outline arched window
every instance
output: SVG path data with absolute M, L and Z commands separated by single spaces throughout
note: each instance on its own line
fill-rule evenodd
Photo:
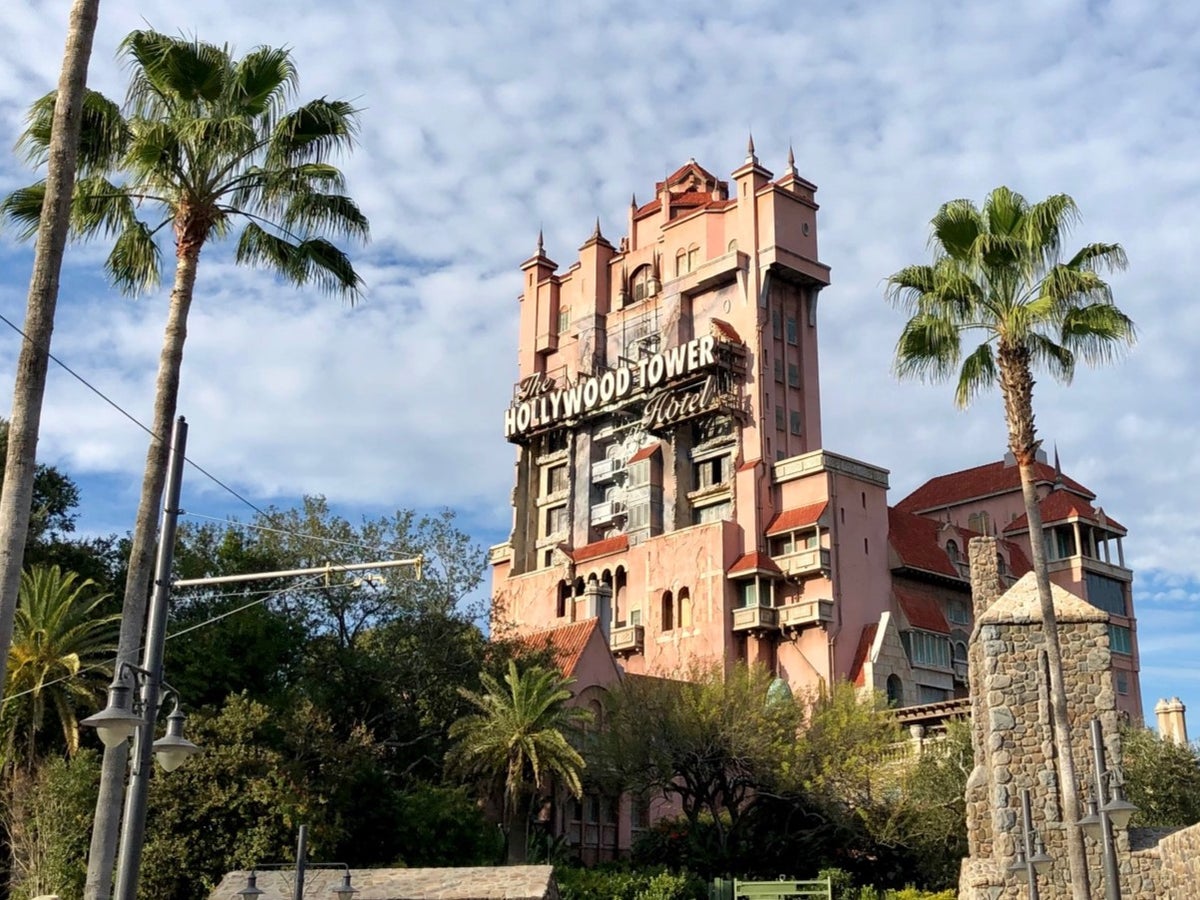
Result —
M 566 617 L 571 597 L 572 589 L 570 584 L 565 581 L 559 581 L 558 592 L 556 607 L 556 617 L 561 618 Z
M 693 626 L 693 605 L 688 587 L 684 587 L 679 590 L 679 624 L 681 628 L 689 628 Z
M 662 596 L 661 603 L 661 630 L 665 632 L 673 630 L 674 626 L 674 599 L 671 591 L 665 591 Z
M 631 287 L 632 301 L 637 302 L 643 300 L 656 293 L 652 270 L 649 265 L 643 265 L 634 271 L 631 281 Z
M 948 540 L 946 544 L 946 553 L 952 563 L 956 566 L 961 562 L 961 557 L 958 545 L 954 540 Z
M 626 573 L 623 567 L 618 567 L 615 574 L 613 603 L 614 607 L 613 611 L 614 619 L 618 625 L 624 625 L 627 614 L 625 602 L 626 598 Z
M 699 246 L 694 244 L 688 248 L 687 259 L 687 267 L 688 271 L 694 270 L 700 263 L 699 255 L 700 251 Z
M 684 274 L 688 271 L 687 266 L 687 254 L 686 250 L 681 248 L 677 253 L 675 259 L 675 276 L 678 277 Z
M 903 702 L 902 682 L 898 675 L 893 674 L 888 676 L 886 683 L 886 693 L 889 706 L 896 707 L 901 706 Z
M 956 664 L 966 664 L 968 659 L 967 643 L 960 641 L 956 641 L 953 646 L 953 662 Z
M 1002 554 L 998 552 L 996 558 L 997 571 L 1000 576 L 1006 576 L 1008 573 L 1008 568 L 1005 560 Z

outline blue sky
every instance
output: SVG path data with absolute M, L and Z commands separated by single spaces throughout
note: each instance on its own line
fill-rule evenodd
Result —
M 181 411 L 191 421 L 190 456 L 258 504 L 290 505 L 305 493 L 323 493 L 351 517 L 407 506 L 455 508 L 483 544 L 507 533 L 513 454 L 502 438 L 501 415 L 514 379 L 519 265 L 544 227 L 549 255 L 568 265 L 599 214 L 606 235 L 620 237 L 631 191 L 648 199 L 654 181 L 692 157 L 722 177 L 740 164 L 750 128 L 763 164 L 780 173 L 791 142 L 802 174 L 819 185 L 821 254 L 834 271 L 820 308 L 824 434 L 827 447 L 890 468 L 894 501 L 931 475 L 996 459 L 1005 445 L 999 398 L 986 396 L 966 414 L 953 409 L 949 388 L 897 384 L 888 368 L 901 318 L 881 298 L 886 275 L 926 256 L 927 222 L 941 202 L 1006 184 L 1035 200 L 1055 191 L 1073 194 L 1084 216 L 1073 239 L 1120 241 L 1132 264 L 1112 281 L 1119 304 L 1138 322 L 1141 341 L 1126 362 L 1104 371 L 1082 370 L 1070 389 L 1042 380 L 1035 395 L 1041 434 L 1112 515 L 1129 528 L 1125 554 L 1135 568 L 1145 704 L 1177 693 L 1200 716 L 1200 399 L 1200 306 L 1190 301 L 1200 270 L 1193 244 L 1200 193 L 1200 134 L 1194 123 L 1199 6 L 1035 1 L 1002 4 L 742 2 L 378 4 L 367 0 L 181 4 L 146 0 L 103 5 L 90 82 L 119 97 L 125 80 L 114 50 L 124 33 L 147 25 L 245 49 L 262 43 L 291 46 L 301 73 L 301 96 L 350 96 L 363 108 L 361 146 L 343 165 L 372 223 L 374 241 L 356 256 L 369 288 L 355 309 L 235 267 L 225 249 L 204 252 L 185 356 Z M 103 247 L 70 250 L 53 350 L 133 414 L 148 419 L 167 292 L 133 301 L 113 293 L 96 274 Z M 145 446 L 142 432 L 60 373 L 52 375 L 40 453 L 79 479 L 86 531 L 126 530 L 132 521 Z M 8 38 L 0 47 L 0 145 L 12 145 L 28 102 L 56 83 L 68 2 L 8 0 L 0 14 Z M 7 235 L 0 235 L 0 311 L 21 320 L 30 256 Z M 184 506 L 206 515 L 245 511 L 213 485 L 190 478 Z M 31 179 L 12 154 L 0 153 L 0 191 Z M 18 338 L 0 333 L 0 373 L 11 373 Z

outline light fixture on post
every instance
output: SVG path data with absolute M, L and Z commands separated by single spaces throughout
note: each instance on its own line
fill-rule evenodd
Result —
M 236 893 L 245 900 L 257 900 L 265 892 L 257 886 L 257 873 L 254 869 L 247 873 L 247 882 L 245 887 Z
M 156 758 L 165 772 L 172 772 L 193 755 L 200 752 L 200 748 L 183 736 L 183 726 L 186 718 L 179 708 L 178 696 L 176 694 L 173 710 L 168 716 L 166 734 L 153 743 L 153 750 Z
M 1007 867 L 1009 871 L 1015 873 L 1024 873 L 1027 879 L 1030 900 L 1040 900 L 1037 876 L 1047 874 L 1053 861 L 1047 853 L 1041 835 L 1033 828 L 1030 792 L 1029 788 L 1024 788 L 1021 793 L 1022 811 L 1022 826 L 1020 838 L 1017 842 L 1014 862 Z
M 1105 900 L 1121 900 L 1119 872 L 1116 856 L 1116 842 L 1113 828 L 1126 828 L 1137 807 L 1125 800 L 1120 770 L 1115 766 L 1110 770 L 1106 765 L 1102 726 L 1099 718 L 1091 721 L 1091 733 L 1095 775 L 1094 793 L 1087 801 L 1087 813 L 1078 823 L 1088 835 L 1097 840 L 1101 845 L 1105 878 Z
M 288 871 L 294 873 L 290 887 L 292 900 L 304 900 L 306 884 L 306 877 L 310 869 L 342 869 L 341 883 L 335 882 L 328 892 L 337 900 L 351 900 L 359 891 L 352 883 L 352 873 L 348 865 L 342 862 L 324 863 L 310 863 L 307 858 L 307 825 L 302 824 L 298 828 L 296 857 L 293 863 L 259 863 L 248 873 L 246 887 L 237 892 L 244 900 L 259 900 L 259 895 L 265 893 L 256 885 L 257 870 L 264 869 L 280 870 L 285 878 Z
M 105 747 L 114 747 L 129 739 L 145 721 L 142 717 L 134 713 L 132 707 L 131 689 L 125 674 L 129 664 L 121 664 L 108 689 L 108 702 L 104 709 L 82 720 L 79 724 L 95 728 Z

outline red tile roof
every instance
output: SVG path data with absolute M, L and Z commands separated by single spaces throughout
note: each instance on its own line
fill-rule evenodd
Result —
M 736 343 L 743 343 L 738 333 L 731 324 L 717 318 L 712 318 L 711 323 L 712 327 L 718 334 L 726 339 Z
M 640 449 L 629 458 L 628 463 L 633 463 L 649 459 L 656 453 L 661 450 L 661 443 L 657 442 Z
M 889 508 L 889 541 L 902 566 L 961 580 L 967 579 L 950 560 L 939 538 L 941 529 L 946 527 L 944 523 L 932 518 L 901 511 L 896 508 Z M 1000 539 L 997 544 L 1008 556 L 1010 573 L 1018 577 L 1031 569 L 1028 559 L 1021 547 L 1012 541 Z M 967 558 L 969 540 L 980 535 L 968 529 L 949 525 L 965 562 Z
M 896 508 L 889 508 L 889 542 L 903 566 L 933 573 L 956 579 L 963 579 L 962 575 L 951 561 L 938 540 L 939 532 L 943 525 L 936 520 L 902 511 Z M 956 532 L 954 536 L 962 548 L 960 529 L 950 526 Z
M 768 556 L 756 551 L 744 554 L 738 558 L 726 573 L 731 577 L 739 575 L 748 575 L 757 573 L 775 575 L 784 575 L 779 566 Z
M 579 563 L 626 550 L 629 546 L 629 540 L 627 535 L 619 535 L 614 537 L 591 543 L 567 552 L 575 563 Z
M 693 160 L 690 160 L 672 173 L 668 175 L 665 182 L 656 182 L 655 187 L 656 192 L 662 190 L 664 184 L 672 184 L 678 182 L 685 175 L 694 172 L 700 176 L 702 180 L 718 182 L 714 175 L 706 170 Z
M 933 478 L 896 504 L 896 508 L 902 511 L 916 513 L 948 507 L 973 499 L 1021 490 L 1019 467 L 1007 464 L 1002 460 Z M 1038 483 L 1054 483 L 1056 476 L 1055 468 L 1041 461 L 1034 465 Z M 1063 485 L 1088 499 L 1094 499 L 1094 493 L 1072 479 L 1063 476 Z
M 1126 533 L 1126 529 L 1119 523 L 1096 508 L 1086 499 L 1066 490 L 1055 490 L 1042 499 L 1039 505 L 1042 515 L 1043 524 L 1062 522 L 1076 517 L 1092 523 L 1101 524 L 1116 531 Z M 1018 533 L 1028 530 L 1028 518 L 1024 514 L 1004 528 L 1005 533 Z
M 853 684 L 860 687 L 865 686 L 865 665 L 877 632 L 877 623 L 872 623 L 865 626 L 862 630 L 849 673 L 849 677 Z
M 582 621 L 521 635 L 515 638 L 515 642 L 531 651 L 549 650 L 555 663 L 564 674 L 571 677 L 589 640 L 599 626 L 599 619 L 593 618 Z
M 782 511 L 775 516 L 768 525 L 766 532 L 767 536 L 772 536 L 815 525 L 828 506 L 826 501 L 820 502 L 789 510 Z
M 894 587 L 893 592 L 901 608 L 911 627 L 941 634 L 950 634 L 951 630 L 939 603 L 934 598 L 910 592 Z

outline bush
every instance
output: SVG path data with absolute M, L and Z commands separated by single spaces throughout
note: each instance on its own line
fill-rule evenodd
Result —
M 661 869 L 633 869 L 610 866 L 589 869 L 556 866 L 555 875 L 559 888 L 561 900 L 707 900 L 707 885 L 698 876 L 685 871 L 676 873 Z

